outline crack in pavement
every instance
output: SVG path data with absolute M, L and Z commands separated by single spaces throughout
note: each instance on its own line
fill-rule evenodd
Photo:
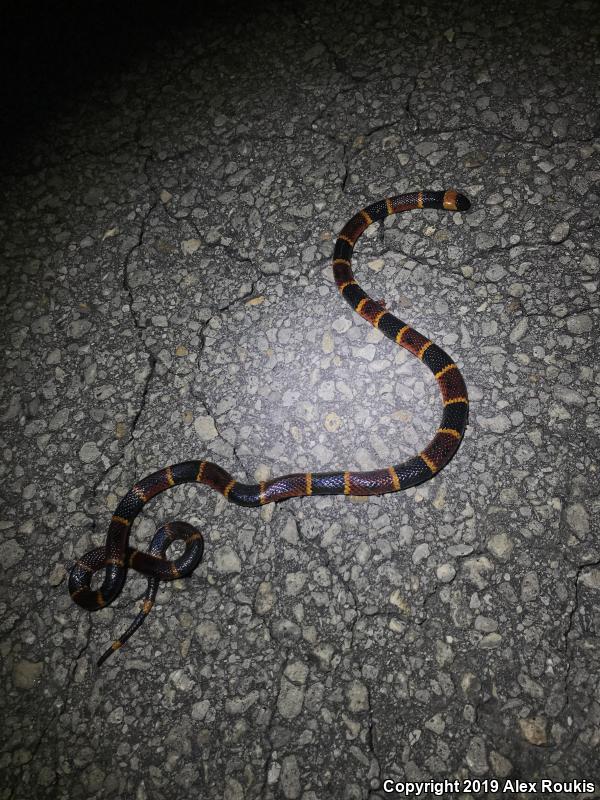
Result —
M 372 697 L 371 698 L 372 690 L 365 679 L 365 684 L 367 691 L 367 702 L 368 724 L 366 740 L 366 744 L 372 755 L 373 761 L 369 769 L 368 777 L 370 778 L 370 786 L 371 790 L 378 789 L 380 785 L 382 772 L 381 764 L 381 760 L 377 752 L 376 745 L 375 718 L 374 720 Z
M 150 384 L 155 374 L 157 361 L 153 353 L 149 352 L 147 356 L 147 369 L 137 409 L 131 423 L 128 438 L 122 445 L 119 456 L 116 461 L 108 465 L 92 486 L 92 492 L 95 497 L 101 485 L 110 473 L 120 465 L 124 459 L 129 446 L 133 444 L 138 423 L 145 408 Z M 156 200 L 149 207 L 143 216 L 135 243 L 128 250 L 123 261 L 122 270 L 122 286 L 128 297 L 128 307 L 138 341 L 146 351 L 143 331 L 145 326 L 141 324 L 134 310 L 134 295 L 129 279 L 129 266 L 134 253 L 142 246 L 148 219 L 158 204 Z M 94 519 L 92 526 L 92 534 L 96 528 L 96 523 Z
M 56 709 L 56 714 L 48 714 L 48 722 L 43 727 L 32 750 L 31 757 L 27 763 L 34 763 L 41 748 L 51 728 L 57 724 L 58 712 L 63 715 L 69 710 L 75 674 L 79 660 L 90 644 L 92 628 L 91 620 L 89 614 L 85 626 L 86 630 L 84 643 L 73 657 L 71 664 L 67 671 L 65 682 L 62 688 L 62 702 L 58 702 L 58 697 L 53 704 Z M 54 780 L 47 786 L 58 786 L 61 778 L 58 762 L 60 753 L 55 745 L 52 759 L 54 775 Z M 19 786 L 18 781 L 14 783 L 6 800 L 12 800 Z
M 269 715 L 269 720 L 268 725 L 265 731 L 265 737 L 269 745 L 269 751 L 266 758 L 264 759 L 262 781 L 259 787 L 257 796 L 262 798 L 262 800 L 270 800 L 270 790 L 269 774 L 274 758 L 277 754 L 272 738 L 272 733 L 281 691 L 282 681 L 289 662 L 290 652 L 285 650 L 279 663 L 279 669 L 273 681 L 277 688 L 273 695 L 273 700 Z
M 257 281 L 252 281 L 249 289 L 240 296 L 235 298 L 224 305 L 218 307 L 214 313 L 203 323 L 198 333 L 200 344 L 197 356 L 196 362 L 199 363 L 204 353 L 206 342 L 205 330 L 212 320 L 229 310 L 233 306 L 244 302 L 254 296 L 257 290 L 256 287 Z M 190 387 L 190 394 L 201 403 L 207 415 L 212 419 L 219 438 L 227 444 L 232 450 L 234 458 L 245 476 L 248 474 L 246 466 L 239 455 L 236 446 L 231 444 L 220 432 L 216 420 L 215 415 L 208 401 L 206 394 L 192 383 Z M 250 259 L 242 258 L 237 259 L 242 262 L 253 264 Z
M 579 609 L 580 598 L 579 593 L 579 585 L 582 574 L 587 568 L 600 566 L 600 559 L 590 561 L 585 561 L 577 565 L 574 580 L 575 588 L 570 610 L 565 631 L 563 635 L 564 645 L 564 653 L 566 660 L 566 667 L 563 681 L 564 691 L 566 699 L 563 709 L 565 712 L 571 706 L 571 700 L 569 690 L 569 681 L 572 665 L 572 655 L 573 645 L 569 642 L 575 623 L 575 616 Z
M 296 514 L 293 508 L 290 512 L 293 517 L 299 533 L 304 543 L 309 545 L 313 551 L 321 555 L 320 561 L 321 565 L 329 569 L 336 578 L 338 582 L 351 597 L 353 605 L 354 617 L 351 624 L 350 639 L 349 645 L 344 648 L 342 652 L 348 652 L 353 649 L 354 639 L 354 630 L 357 623 L 361 616 L 358 600 L 355 593 L 350 580 L 346 581 L 340 573 L 333 559 L 329 553 L 326 546 L 322 545 L 316 538 L 312 539 L 303 532 L 303 526 Z

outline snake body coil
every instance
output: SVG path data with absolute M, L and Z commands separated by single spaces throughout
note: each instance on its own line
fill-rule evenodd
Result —
M 73 600 L 87 610 L 94 611 L 111 603 L 121 591 L 129 567 L 148 576 L 148 587 L 141 611 L 128 629 L 100 659 L 100 663 L 114 650 L 118 649 L 142 622 L 152 606 L 159 582 L 187 576 L 194 570 L 201 558 L 203 542 L 201 534 L 187 523 L 173 522 L 158 530 L 147 553 L 128 546 L 130 528 L 143 507 L 156 495 L 174 486 L 192 482 L 204 484 L 219 492 L 231 502 L 245 507 L 254 507 L 291 498 L 315 495 L 377 495 L 406 489 L 429 479 L 448 463 L 458 448 L 467 423 L 468 411 L 467 389 L 457 365 L 441 348 L 389 312 L 382 302 L 373 301 L 356 282 L 351 266 L 351 259 L 356 242 L 369 225 L 390 215 L 419 208 L 467 211 L 471 203 L 465 196 L 451 190 L 446 192 L 426 191 L 398 195 L 375 203 L 358 212 L 343 228 L 335 245 L 333 263 L 335 281 L 343 297 L 359 315 L 389 338 L 424 362 L 434 374 L 441 392 L 443 403 L 442 421 L 434 437 L 422 451 L 403 463 L 371 471 L 342 471 L 289 474 L 256 484 L 241 483 L 221 467 L 208 461 L 188 461 L 169 466 L 145 477 L 134 485 L 118 504 L 109 525 L 105 546 L 90 551 L 72 566 L 69 582 L 69 591 Z M 183 540 L 186 550 L 179 559 L 172 561 L 165 558 L 166 547 L 175 539 Z M 97 590 L 91 588 L 92 574 L 105 568 L 104 582 Z

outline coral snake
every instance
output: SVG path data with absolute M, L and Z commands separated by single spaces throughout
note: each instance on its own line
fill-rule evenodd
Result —
M 138 550 L 128 545 L 132 524 L 144 506 L 156 495 L 174 486 L 193 482 L 203 484 L 219 492 L 230 502 L 247 507 L 254 507 L 291 498 L 315 495 L 377 495 L 407 489 L 429 479 L 448 463 L 458 448 L 467 423 L 468 411 L 467 389 L 457 365 L 441 348 L 388 311 L 383 302 L 372 300 L 356 282 L 351 266 L 351 259 L 356 242 L 369 225 L 399 212 L 423 208 L 467 211 L 471 204 L 464 195 L 449 191 L 422 191 L 398 195 L 372 204 L 357 213 L 340 232 L 333 252 L 333 271 L 336 284 L 343 297 L 359 315 L 389 338 L 421 360 L 433 372 L 442 395 L 443 411 L 441 423 L 433 438 L 421 452 L 402 463 L 371 471 L 340 471 L 289 474 L 256 484 L 248 484 L 238 481 L 222 467 L 208 461 L 188 461 L 169 466 L 145 477 L 134 485 L 118 504 L 109 525 L 105 545 L 91 550 L 72 565 L 68 589 L 73 600 L 87 610 L 94 611 L 109 605 L 120 593 L 130 567 L 148 577 L 148 584 L 141 610 L 129 627 L 100 658 L 98 665 L 122 645 L 142 623 L 152 607 L 160 582 L 190 576 L 202 557 L 203 539 L 199 531 L 187 523 L 178 521 L 166 524 L 157 531 L 147 552 Z M 176 539 L 184 542 L 184 553 L 172 561 L 164 557 L 169 546 Z M 103 584 L 97 589 L 91 587 L 93 573 L 105 569 Z

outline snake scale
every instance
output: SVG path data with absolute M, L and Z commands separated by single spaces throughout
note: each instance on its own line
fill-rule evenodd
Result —
M 344 471 L 293 473 L 256 484 L 248 484 L 238 481 L 222 467 L 205 460 L 191 460 L 169 466 L 151 474 L 136 483 L 118 504 L 109 525 L 105 545 L 91 550 L 72 565 L 69 581 L 69 592 L 75 602 L 91 612 L 109 605 L 121 592 L 129 569 L 134 569 L 149 578 L 141 610 L 129 627 L 100 658 L 99 664 L 122 645 L 142 623 L 151 609 L 161 582 L 191 575 L 202 557 L 203 541 L 201 533 L 187 523 L 177 521 L 166 524 L 157 531 L 147 552 L 138 550 L 128 545 L 132 524 L 145 505 L 155 496 L 172 487 L 186 483 L 203 484 L 219 492 L 230 502 L 247 507 L 255 507 L 292 498 L 316 495 L 377 495 L 403 490 L 428 480 L 448 463 L 460 445 L 468 419 L 468 394 L 463 377 L 451 357 L 429 339 L 389 312 L 383 302 L 371 299 L 355 280 L 351 265 L 354 246 L 368 226 L 393 214 L 420 208 L 443 209 L 453 212 L 469 210 L 470 202 L 465 196 L 453 190 L 415 192 L 399 195 L 373 203 L 354 215 L 340 232 L 333 253 L 333 269 L 336 285 L 343 297 L 359 315 L 389 338 L 418 358 L 432 371 L 438 383 L 443 402 L 443 416 L 434 437 L 421 452 L 402 463 L 371 471 Z M 184 542 L 184 552 L 178 559 L 168 560 L 165 553 L 175 539 Z M 93 573 L 103 569 L 105 573 L 102 585 L 95 590 L 91 585 Z

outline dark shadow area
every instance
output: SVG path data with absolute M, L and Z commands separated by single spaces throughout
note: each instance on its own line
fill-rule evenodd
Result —
M 203 41 L 210 41 L 211 27 L 230 19 L 233 24 L 250 5 L 219 0 L 209 3 L 203 1 L 175 0 L 160 2 L 107 3 L 96 0 L 81 4 L 64 0 L 47 4 L 11 0 L 4 9 L 0 31 L 3 79 L 0 83 L 0 135 L 2 142 L 2 161 L 9 161 L 12 149 L 21 149 L 26 139 L 42 129 L 53 118 L 72 107 L 88 90 L 100 81 L 109 85 L 111 79 L 131 67 L 147 54 L 151 56 L 158 46 L 184 29 L 197 28 Z

